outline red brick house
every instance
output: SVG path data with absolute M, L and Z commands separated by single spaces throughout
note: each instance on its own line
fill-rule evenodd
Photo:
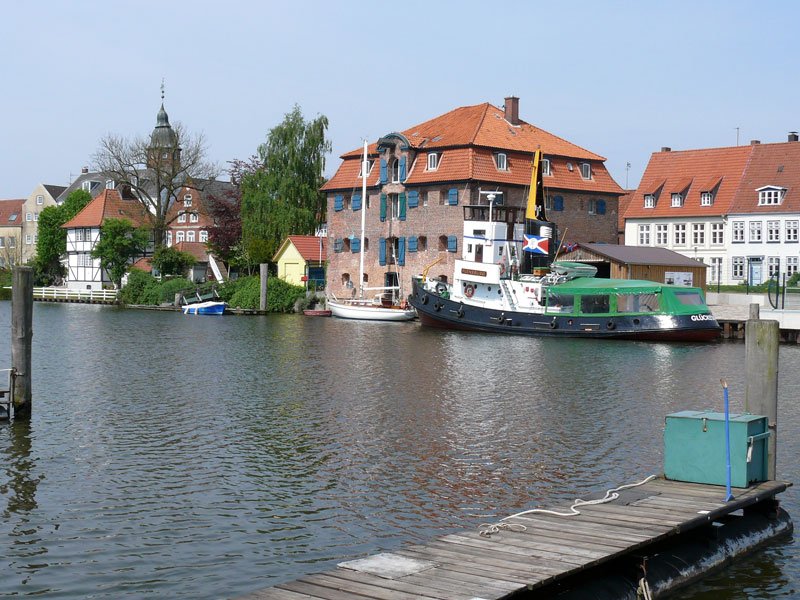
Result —
M 368 146 L 367 198 L 362 199 L 361 165 L 363 149 L 346 152 L 336 173 L 322 188 L 327 195 L 328 261 L 327 285 L 334 294 L 348 295 L 358 288 L 361 212 L 365 209 L 365 285 L 372 287 L 401 283 L 409 292 L 411 277 L 438 260 L 429 274 L 450 278 L 455 260 L 461 253 L 465 205 L 488 205 L 490 193 L 507 206 L 525 207 L 534 150 L 541 149 L 544 155 L 543 174 L 549 216 L 570 241 L 617 242 L 617 200 L 624 192 L 604 167 L 605 158 L 519 119 L 519 99 L 510 96 L 502 109 L 487 103 L 463 107 L 402 131 L 388 134 Z

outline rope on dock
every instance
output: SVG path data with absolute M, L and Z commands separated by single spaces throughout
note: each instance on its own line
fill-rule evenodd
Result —
M 570 507 L 570 512 L 561 512 L 538 508 L 526 510 L 503 518 L 497 523 L 492 524 L 488 523 L 484 523 L 479 526 L 479 533 L 481 536 L 488 537 L 503 530 L 517 531 L 520 532 L 524 531 L 528 528 L 522 524 L 514 523 L 505 523 L 505 521 L 528 514 L 537 513 L 568 517 L 581 514 L 577 507 L 582 506 L 603 504 L 618 499 L 620 491 L 643 485 L 657 477 L 655 475 L 651 475 L 641 481 L 632 484 L 628 484 L 607 490 L 603 498 L 591 500 L 576 499 Z

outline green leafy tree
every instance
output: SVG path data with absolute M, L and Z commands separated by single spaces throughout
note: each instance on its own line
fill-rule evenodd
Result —
M 119 288 L 123 277 L 130 267 L 130 262 L 135 256 L 143 254 L 150 237 L 148 230 L 136 227 L 126 219 L 107 219 L 101 227 L 100 238 L 92 253 L 92 257 L 100 259 L 101 267 L 108 272 L 114 284 Z
M 160 272 L 162 276 L 179 275 L 183 275 L 187 269 L 195 264 L 196 260 L 191 254 L 180 251 L 173 247 L 162 246 L 156 249 L 151 260 L 151 265 L 156 268 Z
M 324 182 L 325 155 L 331 151 L 331 144 L 325 137 L 329 119 L 322 115 L 310 121 L 304 120 L 300 107 L 296 105 L 292 111 L 286 115 L 282 123 L 270 130 L 265 143 L 258 147 L 258 167 L 244 172 L 241 176 L 241 205 L 242 235 L 245 249 L 252 254 L 257 253 L 270 259 L 286 236 L 294 234 L 313 234 L 316 227 L 325 221 L 325 195 L 319 190 Z M 265 244 L 262 249 L 254 240 L 263 240 Z
M 80 212 L 92 199 L 91 195 L 86 190 L 78 189 L 69 194 L 61 206 L 49 206 L 43 209 L 39 216 L 35 266 L 39 283 L 48 285 L 61 283 L 65 274 L 61 259 L 66 252 L 66 231 L 62 226 Z

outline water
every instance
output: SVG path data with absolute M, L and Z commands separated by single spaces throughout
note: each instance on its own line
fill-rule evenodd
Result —
M 744 347 L 743 343 L 692 345 L 522 338 L 426 330 L 415 323 L 378 324 L 292 316 L 242 317 L 198 317 L 80 305 L 36 304 L 34 314 L 34 417 L 30 423 L 0 424 L 0 551 L 6 563 L 0 575 L 0 596 L 35 595 L 57 598 L 216 598 L 233 596 L 332 567 L 339 561 L 419 542 L 535 506 L 563 509 L 574 497 L 598 497 L 607 489 L 661 471 L 664 415 L 678 410 L 722 407 L 721 376 L 729 380 L 732 410 L 742 411 Z M 785 540 L 679 594 L 683 600 L 797 597 L 800 593 L 800 563 L 795 540 Z M 779 477 L 798 482 L 799 376 L 800 347 L 781 347 Z M 0 340 L 9 340 L 10 304 L 0 302 Z M 791 489 L 781 497 L 785 508 L 798 519 L 800 505 Z M 0 344 L 0 367 L 10 366 L 8 344 Z

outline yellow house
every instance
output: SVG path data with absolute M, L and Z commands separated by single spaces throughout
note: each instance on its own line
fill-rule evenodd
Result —
M 303 285 L 307 282 L 316 284 L 317 288 L 324 287 L 325 277 L 326 241 L 324 237 L 296 235 L 286 237 L 273 258 L 273 262 L 277 263 L 278 276 L 293 285 Z

